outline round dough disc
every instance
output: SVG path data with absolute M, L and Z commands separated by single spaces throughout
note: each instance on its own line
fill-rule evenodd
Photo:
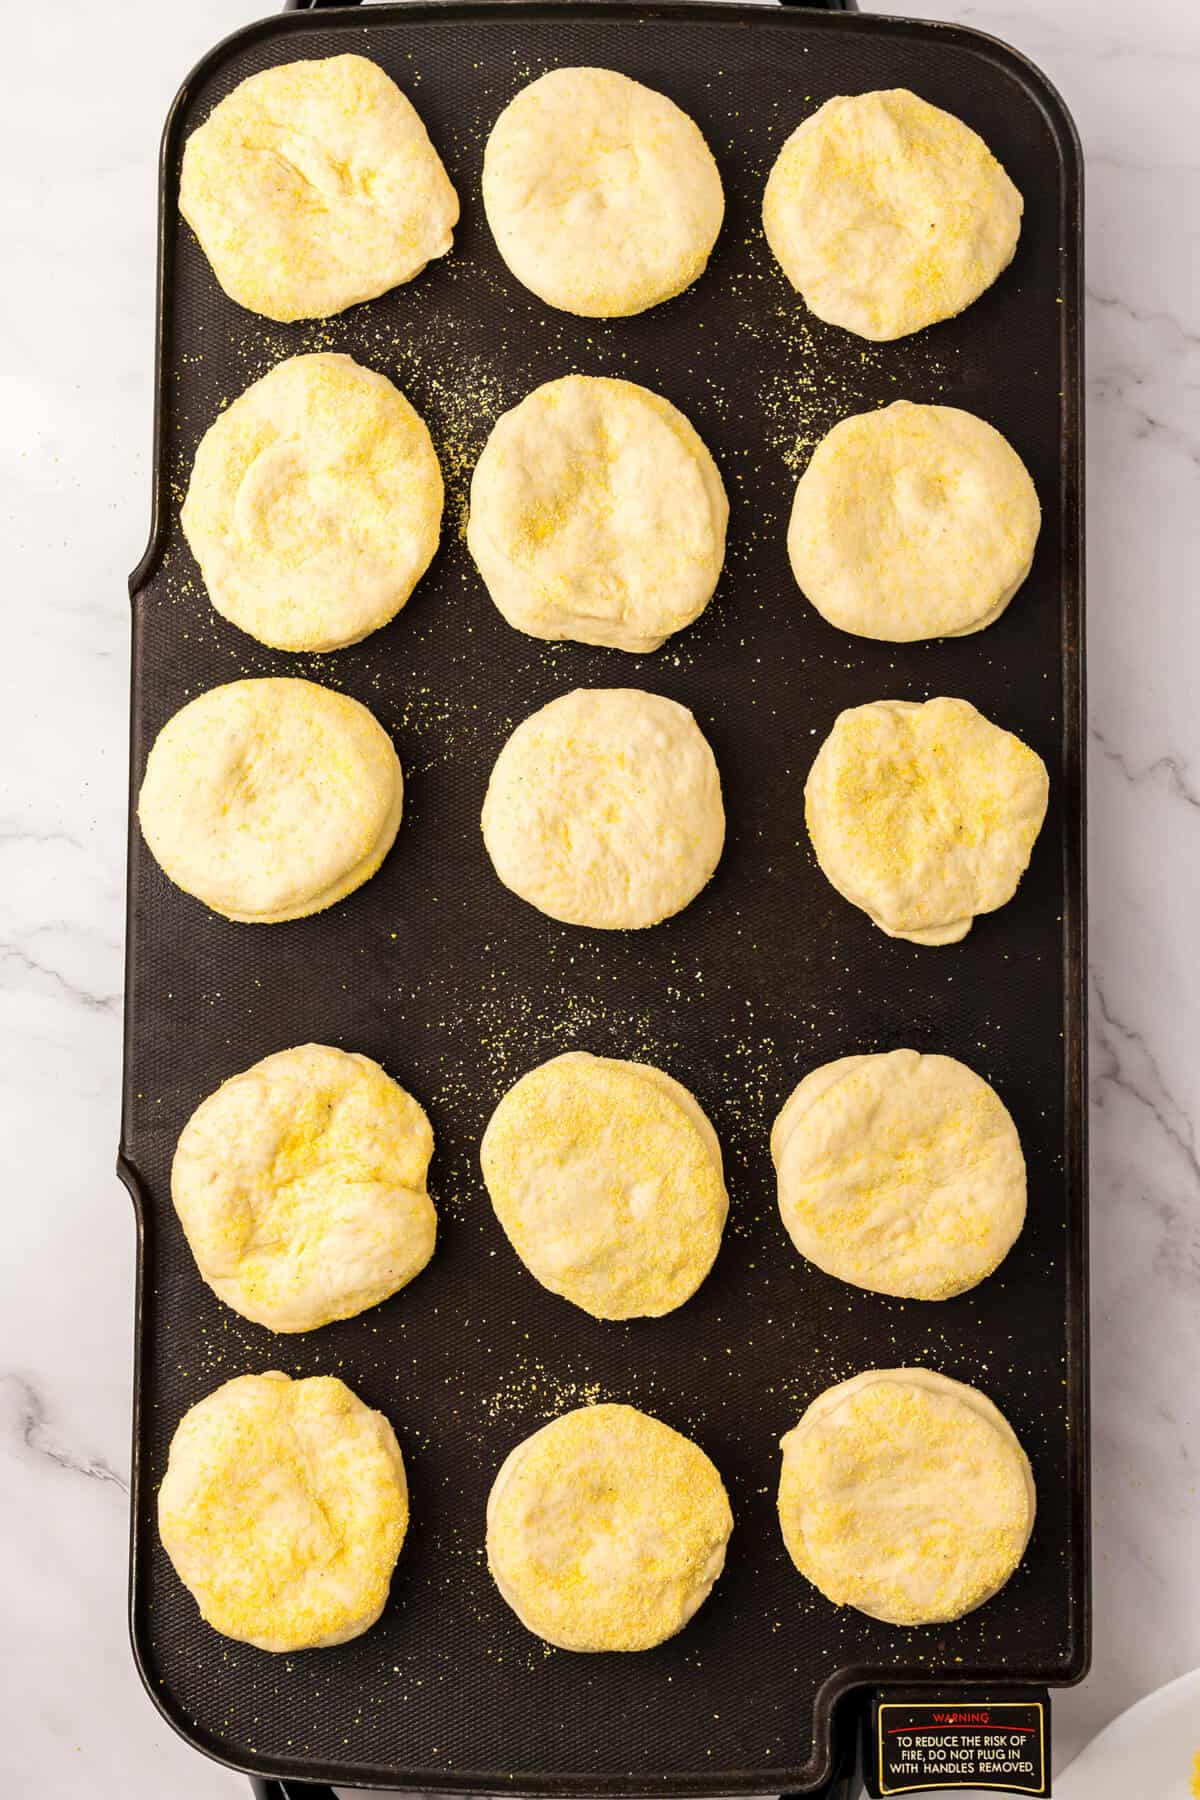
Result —
M 887 1623 L 908 1626 L 954 1621 L 994 1596 L 1011 1576 L 1024 1554 L 1034 1523 L 1035 1489 L 1028 1461 L 1007 1420 L 981 1392 L 929 1370 L 912 1368 L 867 1371 L 822 1392 L 782 1441 L 783 1459 L 778 1506 L 784 1541 L 797 1569 L 837 1606 L 848 1605 Z
M 425 1186 L 434 1137 L 423 1108 L 369 1057 L 310 1043 L 270 1055 L 226 1081 L 194 1111 L 179 1139 L 172 1168 L 172 1197 L 201 1276 L 220 1298 L 244 1316 L 278 1333 L 304 1331 L 360 1313 L 404 1287 L 430 1261 L 436 1238 L 436 1212 Z
M 682 292 L 698 278 L 707 262 L 723 220 L 724 197 L 716 164 L 695 122 L 664 95 L 612 70 L 584 67 L 554 69 L 522 89 L 499 115 L 485 149 L 482 186 L 485 211 L 500 254 L 516 279 L 551 306 L 589 318 L 637 314 Z
M 1000 616 L 1030 571 L 1040 526 L 1040 507 L 1033 483 L 1022 461 L 1003 436 L 983 420 L 956 408 L 901 402 L 842 420 L 820 442 L 797 486 L 787 540 L 792 570 L 806 597 L 831 624 L 861 637 L 897 642 L 964 635 L 984 629 Z
M 1018 1135 L 1008 1111 L 988 1083 L 957 1059 L 904 1049 L 885 1054 L 846 1056 L 812 1071 L 798 1084 L 776 1120 L 771 1139 L 781 1216 L 797 1250 L 825 1272 L 858 1287 L 905 1298 L 939 1300 L 964 1292 L 993 1272 L 1011 1248 L 1024 1224 L 1027 1175 Z
M 498 1219 L 522 1262 L 542 1285 L 601 1319 L 661 1316 L 687 1301 L 708 1274 L 718 1250 L 728 1210 L 719 1143 L 695 1097 L 670 1077 L 649 1065 L 568 1052 L 530 1071 L 504 1096 L 489 1122 L 481 1147 L 482 1172 Z
M 538 909 L 563 922 L 606 929 L 640 928 L 656 924 L 684 908 L 703 888 L 716 868 L 724 842 L 724 816 L 719 777 L 713 753 L 689 710 L 667 698 L 635 689 L 577 689 L 551 702 L 519 725 L 502 748 L 489 781 L 482 814 L 484 842 L 501 882 Z
M 1014 895 L 1046 813 L 1048 776 L 1041 757 L 1015 736 L 994 725 L 964 699 L 939 697 L 923 703 L 881 700 L 841 712 L 814 761 L 805 787 L 806 821 L 818 862 L 831 884 L 889 935 L 932 946 L 953 943 L 965 936 L 976 915 L 997 909 Z
M 458 197 L 414 107 L 380 67 L 359 55 L 347 54 L 275 66 L 243 80 L 187 139 L 182 160 L 179 204 L 226 294 L 250 311 L 280 321 L 327 317 L 412 279 L 432 260 L 448 252 L 459 213 Z
M 211 425 L 199 445 L 180 521 L 217 612 L 266 645 L 288 651 L 328 651 L 356 642 L 391 619 L 403 606 L 438 548 L 444 487 L 433 443 L 419 415 L 390 380 L 339 353 L 317 353 L 289 358 L 245 391 Z
M 519 1444 L 499 1469 L 487 1506 L 488 1565 L 503 1598 L 532 1633 L 561 1649 L 585 1652 L 646 1650 L 681 1631 L 707 1597 L 721 1571 L 734 1519 L 718 1469 L 695 1443 L 659 1421 L 627 1405 L 602 1404 L 567 1412 Z
M 278 922 L 319 912 L 352 892 L 375 872 L 395 839 L 402 812 L 403 780 L 393 743 L 364 705 L 351 698 L 303 679 L 244 679 L 202 693 L 167 721 L 151 749 L 139 798 L 139 821 L 148 846 L 171 881 L 216 911 L 241 922 Z
M 790 135 L 772 169 L 764 193 L 763 224 L 768 243 L 787 277 L 816 317 L 868 339 L 889 341 L 961 312 L 984 292 L 1014 257 L 1024 207 L 1020 194 L 981 138 L 962 121 L 902 88 L 831 98 Z
M 380 1617 L 408 1525 L 408 1499 L 404 1464 L 391 1424 L 333 1376 L 292 1379 L 276 1371 L 229 1380 L 189 1410 L 176 1429 L 158 1499 L 159 1532 L 170 1561 L 209 1625 L 225 1636 L 277 1653 L 337 1645 L 364 1633 Z
M 629 381 L 573 375 L 544 384 L 496 422 L 473 475 L 467 545 L 497 607 L 510 625 L 533 636 L 648 653 L 700 615 L 714 592 L 724 557 L 728 504 L 719 472 L 708 450 L 683 414 L 656 393 Z

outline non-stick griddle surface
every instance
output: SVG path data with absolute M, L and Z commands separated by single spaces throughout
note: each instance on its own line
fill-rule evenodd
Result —
M 267 22 L 214 55 L 187 89 L 167 142 L 159 534 L 135 592 L 134 782 L 162 722 L 198 691 L 244 675 L 305 674 L 362 698 L 395 736 L 408 786 L 397 847 L 367 887 L 321 917 L 266 929 L 226 923 L 169 885 L 133 835 L 124 1149 L 139 1188 L 144 1234 L 133 1595 L 134 1640 L 150 1688 L 173 1721 L 202 1747 L 243 1766 L 425 1788 L 727 1793 L 801 1789 L 825 1771 L 830 1699 L 857 1679 L 937 1674 L 1071 1680 L 1086 1660 L 1081 1121 L 1078 1073 L 1079 831 L 1076 270 L 1070 126 L 1019 59 L 978 37 L 945 29 L 731 7 L 640 13 L 602 6 L 414 9 Z M 448 478 L 445 542 L 405 612 L 366 643 L 324 658 L 271 654 L 216 617 L 177 524 L 194 446 L 219 409 L 287 354 L 342 349 L 396 379 L 429 422 Z M 299 1338 L 275 1338 L 220 1306 L 198 1279 L 168 1200 L 172 1147 L 189 1112 L 221 1079 L 271 1051 L 313 1038 L 368 1052 L 423 1100 L 435 1124 L 439 1250 L 412 1288 L 364 1317 Z M 728 560 L 715 601 L 698 624 L 651 657 L 534 642 L 503 624 L 469 561 L 462 534 L 468 476 L 494 418 L 539 382 L 572 370 L 630 376 L 683 407 L 717 457 L 732 499 Z M 412 1524 L 382 1623 L 347 1648 L 274 1659 L 205 1628 L 158 1545 L 153 1509 L 171 1435 L 184 1409 L 234 1374 L 269 1368 L 338 1374 L 395 1423 L 412 1479 Z M 325 323 L 278 327 L 229 303 L 174 208 L 182 138 L 240 78 L 273 62 L 355 49 L 376 57 L 418 104 L 464 202 L 454 252 L 407 287 Z M 776 1525 L 777 1439 L 819 1389 L 863 1367 L 921 1362 L 983 1387 L 1014 1422 L 1038 1476 L 1039 1518 L 1026 1562 L 998 1599 L 952 1628 L 904 1632 L 828 1606 L 791 1568 Z M 992 1079 L 1017 1120 L 1030 1166 L 1029 1224 L 1003 1269 L 974 1294 L 939 1305 L 894 1302 L 836 1284 L 796 1257 L 776 1215 L 767 1130 L 799 1075 L 838 1054 L 903 1045 L 955 1054 Z M 502 1238 L 477 1172 L 477 1144 L 494 1101 L 531 1064 L 573 1046 L 657 1062 L 698 1093 L 725 1148 L 733 1208 L 723 1252 L 697 1298 L 662 1321 L 598 1324 L 535 1285 Z M 757 222 L 763 179 L 786 133 L 830 94 L 906 84 L 981 130 L 1027 198 L 1016 263 L 964 317 L 894 345 L 872 346 L 811 320 L 769 258 Z M 965 405 L 998 425 L 1031 467 L 1045 511 L 1034 574 L 998 625 L 957 643 L 888 647 L 837 634 L 795 592 L 783 541 L 794 481 L 813 441 L 843 415 L 900 397 Z M 725 1475 L 737 1520 L 725 1576 L 684 1634 L 648 1655 L 589 1658 L 549 1651 L 525 1632 L 492 1588 L 483 1556 L 484 1497 L 511 1444 L 565 1408 L 598 1398 L 632 1401 L 696 1437 Z M 513 282 L 494 251 L 480 204 L 480 164 L 488 126 L 516 89 L 549 66 L 608 64 L 666 91 L 697 119 L 720 161 L 729 210 L 710 269 L 687 295 L 632 321 L 588 322 L 550 311 Z M 555 694 L 583 685 L 646 685 L 690 705 L 715 746 L 731 827 L 718 875 L 685 913 L 648 933 L 588 933 L 548 921 L 500 887 L 484 854 L 477 818 L 491 763 L 512 726 Z M 1051 769 L 1051 811 L 1018 897 L 955 947 L 931 951 L 888 939 L 833 893 L 816 868 L 803 831 L 802 784 L 838 709 L 878 697 L 960 694 L 1037 747 Z

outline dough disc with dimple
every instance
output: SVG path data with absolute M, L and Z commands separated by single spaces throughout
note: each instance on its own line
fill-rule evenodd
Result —
M 510 625 L 539 638 L 571 640 L 637 652 L 650 652 L 704 611 L 716 585 L 724 557 L 728 505 L 721 477 L 707 449 L 684 415 L 659 395 L 629 381 L 574 375 L 546 383 L 500 419 L 494 427 L 472 477 L 468 544 L 493 600 Z
M 408 281 L 449 250 L 460 209 L 455 190 L 415 108 L 379 65 L 356 54 L 273 66 L 242 81 L 187 139 L 182 160 L 179 205 L 228 296 L 251 311 L 279 321 L 327 317 Z
M 830 623 L 858 636 L 897 642 L 963 635 L 981 630 L 998 618 L 1029 573 L 1040 526 L 1040 508 L 1034 486 L 1020 458 L 1001 434 L 984 421 L 961 409 L 897 401 L 888 407 L 842 420 L 820 442 L 797 486 L 787 538 L 792 570 L 806 597 Z
M 666 96 L 610 69 L 584 67 L 554 69 L 523 88 L 499 115 L 485 148 L 482 187 L 486 215 L 500 253 L 515 278 L 550 305 L 585 317 L 634 315 L 682 292 L 702 273 L 721 227 L 724 209 L 722 185 L 715 161 L 694 121 Z
M 601 1404 L 563 1414 L 517 1446 L 501 1466 L 486 1507 L 488 1564 L 502 1596 L 530 1631 L 562 1649 L 578 1651 L 637 1651 L 651 1648 L 682 1630 L 706 1598 L 722 1569 L 733 1519 L 718 1469 L 694 1442 L 657 1420 L 627 1405 Z
M 530 1071 L 504 1096 L 490 1120 L 480 1149 L 484 1179 L 500 1223 L 521 1260 L 542 1285 L 602 1319 L 660 1316 L 685 1302 L 705 1278 L 718 1251 L 728 1210 L 718 1139 L 698 1103 L 678 1082 L 652 1066 L 568 1052 Z
M 1021 1231 L 1026 1209 L 1025 1165 L 1016 1129 L 1006 1108 L 986 1081 L 954 1058 L 901 1049 L 887 1054 L 848 1056 L 814 1070 L 800 1082 L 779 1114 L 771 1138 L 781 1216 L 797 1250 L 827 1273 L 862 1288 L 902 1297 L 935 1300 L 958 1294 L 979 1283 L 999 1265 Z
M 795 1565 L 834 1605 L 848 1605 L 887 1623 L 908 1626 L 954 1621 L 994 1596 L 1013 1574 L 1027 1547 L 1035 1515 L 1035 1489 L 1029 1463 L 1012 1429 L 993 1403 L 975 1389 L 923 1368 L 867 1371 L 822 1392 L 782 1441 L 783 1460 L 777 1507 L 785 1543 Z
M 419 416 L 390 380 L 338 353 L 318 353 L 288 358 L 237 398 L 203 435 L 180 519 L 216 610 L 259 641 L 283 650 L 328 651 L 356 642 L 391 619 L 404 605 L 437 548 L 443 504 L 443 480 L 429 433 Z
M 762 224 L 770 247 L 793 286 L 818 318 L 872 340 L 892 340 L 959 313 L 982 294 L 1014 257 L 1023 211 L 1022 197 L 983 140 L 961 120 L 902 88 L 832 98 L 799 125 L 785 143 L 766 183 Z
M 1040 757 L 1015 736 L 994 725 L 965 700 L 941 697 L 922 703 L 882 700 L 841 712 L 814 761 L 805 788 L 806 821 L 818 862 L 832 885 L 890 935 L 929 945 L 951 944 L 966 935 L 976 915 L 997 909 L 1014 895 L 1046 813 L 1048 776 Z
M 178 1141 L 172 1169 L 172 1198 L 201 1275 L 222 1300 L 253 1321 L 279 1332 L 305 1331 L 359 1313 L 404 1287 L 430 1260 L 436 1239 L 436 1213 L 425 1184 L 434 1138 L 423 1108 L 369 1057 L 310 1043 L 270 1055 L 226 1081 L 194 1111 Z
M 296 1380 L 274 1371 L 231 1379 L 188 1410 L 176 1430 L 158 1500 L 159 1532 L 170 1561 L 209 1625 L 226 1636 L 277 1654 L 336 1645 L 364 1633 L 380 1617 L 408 1525 L 408 1499 L 404 1465 L 392 1426 L 337 1378 L 325 1376 Z
M 481 815 L 484 841 L 501 882 L 544 913 L 567 923 L 610 929 L 648 927 L 678 912 L 700 892 L 717 866 L 724 840 L 724 816 L 719 777 L 713 753 L 689 710 L 667 698 L 635 689 L 578 689 L 551 702 L 515 728 L 494 765 Z
M 280 922 L 320 911 L 352 892 L 375 872 L 394 841 L 402 813 L 403 779 L 393 743 L 364 705 L 313 682 L 290 678 L 257 678 L 234 682 L 202 693 L 166 722 L 150 751 L 139 799 L 139 821 L 151 851 L 171 881 L 216 911 L 241 922 Z

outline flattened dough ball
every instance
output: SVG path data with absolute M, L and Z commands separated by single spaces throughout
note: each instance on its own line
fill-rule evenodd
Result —
M 672 700 L 637 689 L 577 689 L 547 704 L 516 728 L 501 751 L 491 774 L 481 818 L 485 844 L 501 882 L 538 909 L 563 922 L 605 929 L 650 927 L 680 911 L 702 890 L 716 868 L 724 842 L 724 816 L 719 777 L 712 751 L 689 710 Z
M 719 1248 L 728 1208 L 719 1143 L 694 1096 L 668 1075 L 651 1066 L 576 1052 L 556 1057 L 525 1074 L 497 1105 L 480 1146 L 483 1174 L 497 1217 L 522 1262 L 542 1285 L 601 1319 L 660 1316 L 686 1302 L 708 1274 Z
M 585 67 L 554 69 L 523 88 L 501 112 L 486 145 L 482 185 L 485 211 L 500 254 L 516 279 L 548 304 L 580 316 L 607 317 L 637 314 L 684 291 L 704 270 L 722 223 L 725 199 L 717 166 L 696 123 L 664 95 L 613 70 Z
M 771 1138 L 781 1216 L 797 1250 L 825 1272 L 861 1288 L 906 1298 L 940 1300 L 968 1290 L 994 1271 L 1018 1237 L 1026 1212 L 1026 1171 L 1019 1139 L 1010 1115 L 990 1085 L 957 1059 L 905 1049 L 883 1054 L 844 1057 L 812 1071 L 799 1083 L 778 1116 Z
M 888 407 L 843 419 L 821 440 L 797 486 L 787 539 L 792 570 L 806 597 L 830 623 L 858 636 L 896 642 L 965 635 L 983 629 L 999 617 L 1029 573 L 1040 526 L 1040 506 L 1029 472 L 1005 438 L 988 423 L 961 409 L 896 401 Z
M 193 1113 L 178 1141 L 172 1169 L 172 1198 L 200 1273 L 216 1295 L 244 1316 L 278 1333 L 304 1331 L 359 1313 L 401 1289 L 423 1269 L 435 1250 L 436 1212 L 425 1185 L 434 1137 L 423 1108 L 369 1057 L 310 1043 L 271 1055 L 222 1083 Z
M 327 317 L 413 279 L 429 261 L 448 252 L 459 213 L 458 198 L 421 120 L 408 99 L 377 64 L 355 54 L 274 66 L 242 81 L 189 137 L 184 148 L 179 208 L 196 235 L 224 292 L 249 311 L 280 321 Z
M 889 935 L 928 945 L 946 945 L 964 938 L 977 914 L 990 912 L 1012 899 L 1047 811 L 1048 776 L 1041 758 L 1017 737 L 992 724 L 966 700 L 941 697 L 922 703 L 882 700 L 841 712 L 812 765 L 805 788 L 806 821 L 818 862 L 831 884 Z
M 403 395 L 387 378 L 341 354 L 319 353 L 288 358 L 245 391 L 212 423 L 199 445 L 180 521 L 217 612 L 263 643 L 288 651 L 328 651 L 356 642 L 391 619 L 405 603 L 438 548 L 444 484 L 428 429 Z
M 629 381 L 573 375 L 542 385 L 497 421 L 473 474 L 467 545 L 497 607 L 512 626 L 533 636 L 649 652 L 700 615 L 714 591 L 724 558 L 728 505 L 721 477 L 707 449 L 684 415 L 659 395 Z
M 349 894 L 375 872 L 394 841 L 402 813 L 403 778 L 392 742 L 365 706 L 351 698 L 303 679 L 245 679 L 204 692 L 169 719 L 151 749 L 139 798 L 139 820 L 148 846 L 171 881 L 216 911 L 239 922 L 279 922 L 319 912 Z
M 777 1505 L 785 1544 L 798 1570 L 836 1605 L 848 1605 L 887 1623 L 905 1626 L 950 1622 L 977 1608 L 1003 1588 L 1023 1557 L 1035 1519 L 1035 1488 L 1029 1463 L 1007 1420 L 981 1392 L 932 1371 L 913 1368 L 867 1371 L 822 1392 L 782 1441 L 783 1464 Z
M 602 1404 L 566 1412 L 512 1450 L 495 1479 L 487 1506 L 487 1551 L 490 1570 L 503 1598 L 532 1633 L 562 1649 L 584 1652 L 646 1650 L 673 1636 L 695 1615 L 722 1570 L 734 1519 L 718 1469 L 696 1444 L 667 1425 L 627 1405 Z
M 787 277 L 816 317 L 871 340 L 892 340 L 957 314 L 979 297 L 1013 259 L 1024 205 L 1020 194 L 981 138 L 960 120 L 903 88 L 831 98 L 790 134 L 770 174 L 763 199 L 764 235 Z
M 176 1429 L 158 1499 L 159 1535 L 176 1572 L 196 1600 L 204 1620 L 223 1635 L 277 1654 L 338 1645 L 368 1630 L 382 1612 L 409 1520 L 405 1468 L 392 1426 L 335 1377 L 295 1379 L 274 1371 L 229 1380 L 189 1410 Z

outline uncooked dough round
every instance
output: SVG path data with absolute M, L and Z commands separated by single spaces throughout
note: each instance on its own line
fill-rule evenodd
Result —
M 783 1459 L 778 1506 L 784 1541 L 797 1568 L 835 1605 L 848 1605 L 887 1623 L 906 1626 L 950 1622 L 975 1609 L 997 1593 L 1020 1563 L 1032 1531 L 1036 1502 L 1032 1471 L 1016 1436 L 998 1409 L 978 1390 L 922 1368 L 867 1371 L 822 1392 L 782 1441 Z
M 988 423 L 961 409 L 897 401 L 887 407 L 841 420 L 819 443 L 796 489 L 787 540 L 792 569 L 805 596 L 830 623 L 858 636 L 896 642 L 965 635 L 983 629 L 999 617 L 1029 573 L 1040 526 L 1040 506 L 1029 472 L 1005 438 Z
M 416 110 L 379 65 L 356 54 L 275 66 L 243 80 L 187 138 L 182 161 L 179 204 L 226 294 L 250 311 L 280 321 L 326 317 L 408 281 L 449 250 L 460 209 L 455 190 Z
M 719 1248 L 728 1208 L 719 1143 L 695 1097 L 668 1075 L 648 1065 L 572 1052 L 554 1058 L 525 1074 L 499 1102 L 480 1146 L 484 1179 L 500 1223 L 521 1260 L 542 1285 L 602 1320 L 663 1315 L 687 1301 L 708 1274 Z
M 230 1380 L 188 1410 L 175 1432 L 158 1500 L 158 1525 L 164 1549 L 207 1623 L 225 1636 L 277 1654 L 336 1645 L 358 1636 L 376 1622 L 383 1609 L 408 1522 L 407 1484 L 401 1453 L 391 1426 L 337 1378 L 326 1376 L 295 1380 L 275 1371 Z
M 689 710 L 668 698 L 636 689 L 577 689 L 549 703 L 518 726 L 501 750 L 489 782 L 481 818 L 485 844 L 501 882 L 541 911 L 563 922 L 608 930 L 653 926 L 682 909 L 702 890 L 716 868 L 724 842 L 724 816 L 719 777 L 713 753 Z
M 367 709 L 354 699 L 308 681 L 290 678 L 243 679 L 202 693 L 167 721 L 150 751 L 139 799 L 139 820 L 148 846 L 171 881 L 216 911 L 241 922 L 280 922 L 320 911 L 351 893 L 376 871 L 394 840 L 402 813 L 403 779 L 393 743 Z
M 201 1276 L 219 1297 L 244 1316 L 277 1332 L 305 1331 L 360 1313 L 403 1288 L 430 1261 L 436 1238 L 436 1212 L 425 1186 L 433 1133 L 422 1107 L 369 1057 L 311 1043 L 270 1055 L 227 1080 L 194 1111 L 179 1139 L 172 1168 L 172 1197 Z
M 861 1288 L 907 1298 L 939 1300 L 964 1292 L 993 1272 L 1014 1244 L 1026 1216 L 1025 1162 L 1012 1118 L 988 1082 L 954 1058 L 902 1049 L 886 1054 L 846 1056 L 814 1070 L 799 1083 L 778 1116 L 770 1139 L 782 1219 L 798 1251 L 827 1273 Z
M 443 481 L 429 432 L 409 402 L 386 377 L 334 352 L 288 358 L 245 391 L 211 425 L 199 445 L 180 521 L 217 612 L 265 644 L 288 651 L 328 651 L 356 642 L 391 619 L 404 605 L 437 549 L 443 505 Z
M 805 787 L 806 821 L 818 862 L 833 886 L 889 935 L 932 946 L 953 943 L 965 936 L 976 915 L 997 909 L 1014 895 L 1045 816 L 1049 781 L 1042 759 L 1017 737 L 994 725 L 964 699 L 939 697 L 923 703 L 883 700 L 842 711 L 814 761 Z
M 789 280 L 818 318 L 872 340 L 892 340 L 959 313 L 985 291 L 1014 257 L 1023 211 L 1022 197 L 983 140 L 961 120 L 902 88 L 832 98 L 798 126 L 785 143 L 766 183 L 762 222 L 769 245 Z
M 704 270 L 722 223 L 725 202 L 716 164 L 696 123 L 664 95 L 608 68 L 555 68 L 523 88 L 501 112 L 486 145 L 482 186 L 485 211 L 501 257 L 519 281 L 552 307 L 592 318 L 637 314 L 684 291 Z
M 495 424 L 472 477 L 468 545 L 495 604 L 510 624 L 532 636 L 648 652 L 699 616 L 714 592 L 724 557 L 728 504 L 719 472 L 707 449 L 684 415 L 658 394 L 629 381 L 573 375 L 541 385 Z
M 695 1443 L 659 1421 L 627 1405 L 601 1404 L 567 1412 L 519 1444 L 504 1462 L 493 1484 L 487 1507 L 487 1561 L 501 1595 L 531 1632 L 561 1649 L 579 1651 L 636 1651 L 652 1648 L 682 1630 L 707 1597 L 721 1571 L 734 1519 L 718 1469 Z

